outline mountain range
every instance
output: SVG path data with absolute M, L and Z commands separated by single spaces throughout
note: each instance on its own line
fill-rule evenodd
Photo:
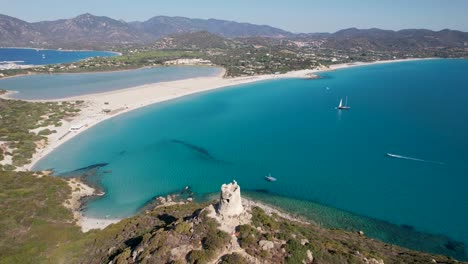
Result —
M 22 47 L 96 49 L 128 44 L 148 44 L 168 35 L 205 31 L 226 38 L 262 37 L 280 39 L 320 39 L 325 40 L 325 47 L 343 49 L 355 46 L 365 49 L 396 49 L 401 50 L 419 48 L 468 48 L 468 33 L 464 32 L 446 29 L 441 31 L 434 31 L 423 29 L 409 29 L 397 31 L 377 29 L 361 29 L 351 28 L 332 33 L 295 34 L 281 29 L 269 26 L 214 19 L 195 19 L 180 17 L 156 16 L 144 22 L 127 22 L 103 16 L 96 16 L 89 14 L 84 14 L 73 18 L 31 23 L 5 15 L 0 15 L 0 46 L 7 47 Z
M 205 31 L 229 38 L 258 36 L 271 37 L 285 37 L 294 35 L 289 32 L 269 26 L 212 19 L 194 19 L 178 17 L 157 16 L 143 22 L 126 22 L 103 16 L 96 16 L 89 14 L 84 14 L 73 18 L 31 23 L 9 16 L 0 15 L 0 46 L 39 47 L 90 48 L 94 47 L 127 44 L 143 44 L 152 42 L 164 36 L 180 33 Z

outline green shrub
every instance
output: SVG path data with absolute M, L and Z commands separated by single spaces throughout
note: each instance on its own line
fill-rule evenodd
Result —
M 237 253 L 232 253 L 234 254 L 224 255 L 221 259 L 221 260 L 220 264 L 246 264 L 248 263 L 246 259 L 241 255 Z
M 286 263 L 292 263 L 290 264 L 297 263 L 302 263 L 303 260 L 307 258 L 307 248 L 301 244 L 298 240 L 294 239 L 290 239 L 287 243 L 285 248 L 289 255 L 286 260 Z
M 241 247 L 245 249 L 251 247 L 256 247 L 258 242 L 259 233 L 256 229 L 249 225 L 240 225 L 236 230 L 240 233 L 239 238 L 239 243 Z
M 191 225 L 187 222 L 183 222 L 178 224 L 175 226 L 175 232 L 180 233 L 178 234 L 190 235 L 190 233 Z
M 40 136 L 44 136 L 52 134 L 52 133 L 56 133 L 56 130 L 44 129 L 45 130 L 41 130 L 38 134 Z
M 279 223 L 270 216 L 267 215 L 262 209 L 258 207 L 254 207 L 253 209 L 252 207 L 252 224 L 256 226 L 260 226 L 267 227 L 272 230 L 275 230 L 279 228 Z
M 225 232 L 218 230 L 215 232 L 208 232 L 206 237 L 202 240 L 203 248 L 210 251 L 214 251 L 218 250 L 223 247 L 229 242 L 230 238 L 229 234 Z
M 124 248 L 126 249 L 115 258 L 114 263 L 119 264 L 126 264 L 128 263 L 127 259 L 130 257 L 131 253 L 131 249 L 129 248 Z
M 209 260 L 204 250 L 191 250 L 193 251 L 189 252 L 186 258 L 187 260 L 190 264 L 203 264 L 209 261 Z
M 4 165 L 3 166 L 3 170 L 8 171 L 13 171 L 17 168 L 15 166 L 8 164 Z

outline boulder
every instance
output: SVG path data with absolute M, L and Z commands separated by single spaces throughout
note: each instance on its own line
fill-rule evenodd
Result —
M 269 250 L 274 248 L 274 243 L 271 241 L 266 240 L 263 240 L 259 241 L 259 246 L 260 246 L 262 250 Z
M 307 250 L 307 257 L 309 262 L 312 263 L 314 259 L 312 252 L 309 250 Z
M 374 258 L 369 258 L 371 259 L 364 258 L 364 262 L 368 264 L 384 264 L 384 261 L 381 259 L 378 260 Z

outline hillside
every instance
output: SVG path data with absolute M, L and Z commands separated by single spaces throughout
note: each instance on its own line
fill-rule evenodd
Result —
M 33 25 L 24 21 L 8 16 L 0 14 L 0 46 L 6 46 L 4 47 L 15 46 L 36 46 L 43 42 L 45 38 L 42 34 L 35 29 Z
M 412 50 L 432 48 L 442 49 L 449 48 L 468 49 L 468 33 L 446 29 L 439 31 L 434 31 L 423 29 L 408 29 L 397 31 L 377 29 L 361 29 L 351 28 L 332 33 L 308 33 L 294 34 L 290 32 L 269 26 L 214 19 L 196 19 L 180 17 L 156 16 L 144 22 L 126 22 L 103 16 L 96 16 L 89 14 L 84 14 L 73 18 L 30 23 L 5 15 L 0 15 L 0 46 L 45 47 L 57 48 L 96 49 L 134 45 L 148 44 L 167 36 L 188 34 L 201 31 L 231 39 L 236 38 L 241 41 L 250 37 L 250 41 L 264 43 L 264 39 L 270 39 L 266 42 L 279 43 L 284 39 L 314 41 L 324 41 L 322 48 L 339 49 L 384 50 Z
M 157 16 L 143 22 L 132 22 L 128 23 L 103 16 L 96 16 L 89 14 L 84 14 L 73 18 L 31 23 L 5 15 L 0 15 L 0 46 L 9 47 L 7 46 L 66 48 L 96 48 L 111 47 L 117 45 L 150 43 L 162 37 L 175 34 L 205 31 L 227 37 L 247 37 L 251 36 L 280 37 L 290 36 L 293 34 L 286 31 L 268 26 L 222 20 L 208 19 L 195 19 L 180 17 Z
M 48 176 L 37 177 L 30 173 L 0 171 L 0 183 L 7 188 L 0 190 L 0 227 L 0 263 L 198 263 L 372 263 L 376 264 L 389 263 L 460 263 L 447 257 L 437 256 L 410 250 L 387 244 L 368 238 L 362 234 L 322 228 L 316 225 L 297 221 L 275 210 L 243 199 L 243 212 L 239 217 L 221 216 L 217 215 L 223 213 L 215 202 L 202 204 L 187 202 L 179 204 L 160 205 L 104 229 L 83 233 L 73 223 L 73 216 L 64 206 L 64 202 L 72 192 L 64 179 Z M 218 214 L 213 213 L 215 208 L 220 210 Z
M 256 25 L 248 23 L 240 23 L 232 21 L 213 19 L 193 19 L 181 17 L 156 16 L 144 22 L 138 22 L 131 24 L 156 38 L 173 34 L 187 32 L 205 31 L 223 36 L 228 38 L 235 37 L 248 37 L 253 36 L 276 37 L 284 37 L 291 36 L 294 34 L 280 29 L 265 25 Z
M 430 48 L 455 48 L 468 49 L 468 33 L 464 32 L 451 30 L 447 29 L 439 31 L 434 31 L 422 29 L 408 29 L 397 31 L 377 29 L 376 28 L 368 29 L 361 29 L 352 28 L 342 30 L 327 36 L 325 45 L 327 48 L 340 49 L 346 49 L 355 48 L 363 50 L 414 50 Z M 314 38 L 315 36 L 310 37 Z

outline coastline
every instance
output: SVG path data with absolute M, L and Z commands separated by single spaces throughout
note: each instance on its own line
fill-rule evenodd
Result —
M 89 74 L 112 73 L 125 72 L 139 70 L 149 69 L 161 67 L 194 67 L 192 66 L 201 67 L 211 67 L 223 69 L 219 66 L 203 65 L 195 65 L 197 64 L 192 65 L 186 64 L 188 65 L 173 65 L 169 66 L 165 65 L 149 66 L 140 67 L 136 68 L 130 68 L 110 70 L 98 71 L 94 71 L 72 72 L 54 72 L 49 74 L 56 75 L 73 75 L 80 74 L 78 75 Z M 45 75 L 50 73 L 36 72 L 31 72 L 29 73 L 21 74 L 12 76 L 8 76 L 0 78 L 0 80 L 10 78 L 34 75 Z M 69 98 L 74 98 L 72 97 L 64 97 L 66 98 L 52 99 L 44 99 L 44 101 L 65 101 Z M 136 86 L 130 87 L 124 89 L 129 89 L 134 88 L 140 86 Z M 40 101 L 38 100 L 24 100 L 27 101 Z M 73 96 L 75 97 L 86 96 L 84 95 L 80 95 L 78 96 Z M 41 66 L 46 66 L 44 65 L 38 65 Z M 99 94 L 98 92 L 94 94 Z M 89 93 L 85 95 L 90 95 Z M 14 99 L 13 97 L 9 99 Z M 23 100 L 22 98 L 18 100 Z
M 89 217 L 83 214 L 81 209 L 84 204 L 83 200 L 86 198 L 96 196 L 101 196 L 105 194 L 99 192 L 79 178 L 71 178 L 66 180 L 71 190 L 71 197 L 62 204 L 71 211 L 76 225 L 80 227 L 82 232 L 88 232 L 97 229 L 103 229 L 112 224 L 119 222 L 126 218 L 99 218 Z M 308 225 L 314 223 L 307 219 L 292 215 L 272 205 L 262 202 L 256 201 L 250 198 L 242 197 L 242 205 L 250 210 L 254 207 L 258 207 L 265 211 L 269 215 L 275 214 L 289 221 L 292 221 Z M 154 208 L 170 206 L 182 203 L 191 203 L 192 200 L 188 201 L 172 202 L 166 202 L 156 206 Z
M 49 74 L 58 75 L 63 75 L 84 74 L 88 74 L 109 73 L 113 73 L 131 71 L 154 68 L 159 67 L 169 67 L 173 66 L 182 67 L 188 66 L 188 67 L 192 66 L 203 67 L 214 67 L 223 68 L 215 65 L 209 65 L 189 64 L 184 65 L 172 65 L 168 66 L 168 65 L 147 66 L 135 68 L 130 68 L 110 70 L 96 71 L 71 72 L 54 72 Z M 8 76 L 0 76 L 0 80 L 26 76 L 39 75 L 45 75 L 50 73 L 44 72 L 35 72 L 29 71 L 31 72 Z M 47 101 L 57 100 L 62 101 L 66 101 L 67 98 L 62 98 L 58 99 L 51 99 Z M 47 65 L 32 65 L 30 68 L 46 66 Z M 14 99 L 16 98 L 9 98 L 3 99 Z M 27 101 L 35 101 L 33 100 L 24 100 Z M 22 98 L 17 100 L 23 100 Z M 54 65 L 56 64 L 51 64 Z M 133 87 L 128 87 L 131 88 Z
M 111 224 L 119 222 L 122 219 L 99 219 L 86 216 L 82 214 L 81 209 L 83 205 L 82 199 L 87 197 L 94 196 L 99 196 L 104 194 L 99 193 L 92 187 L 86 184 L 78 178 L 72 178 L 67 180 L 67 182 L 72 191 L 69 199 L 64 202 L 64 206 L 72 211 L 75 222 L 81 228 L 82 232 L 87 232 L 93 229 L 102 229 L 106 227 Z
M 79 114 L 70 120 L 62 120 L 62 126 L 54 128 L 58 132 L 48 136 L 48 145 L 34 153 L 31 163 L 17 169 L 24 170 L 32 170 L 35 164 L 51 152 L 64 143 L 97 124 L 103 121 L 127 112 L 160 102 L 170 100 L 184 96 L 216 89 L 267 80 L 290 78 L 299 78 L 310 79 L 310 76 L 318 73 L 353 67 L 377 64 L 412 61 L 425 59 L 405 59 L 364 63 L 360 62 L 349 64 L 338 64 L 325 68 L 310 70 L 304 70 L 289 72 L 285 74 L 251 76 L 245 77 L 223 78 L 226 70 L 222 70 L 218 76 L 210 77 L 203 77 L 150 84 L 113 91 L 51 100 L 30 100 L 35 102 L 66 101 L 72 101 L 81 100 L 85 101 L 84 106 Z M 120 221 L 120 219 L 99 219 L 84 216 L 79 210 L 82 205 L 81 198 L 96 194 L 93 188 L 82 183 L 78 184 L 83 188 L 76 188 L 77 184 L 75 180 L 72 198 L 71 207 L 78 225 L 82 228 L 83 232 L 93 229 L 102 229 L 111 224 Z M 75 132 L 69 132 L 69 127 L 83 124 L 81 129 Z M 8 99 L 8 93 L 0 97 Z M 105 113 L 103 109 L 109 109 L 110 113 Z M 266 205 L 273 210 L 273 207 Z
M 256 82 L 276 79 L 295 78 L 299 78 L 310 79 L 310 75 L 316 75 L 321 72 L 333 71 L 340 69 L 379 64 L 435 59 L 433 58 L 407 59 L 370 62 L 358 62 L 349 64 L 336 64 L 326 68 L 294 71 L 283 74 L 273 75 L 275 74 L 242 77 L 224 78 L 225 73 L 224 69 L 216 76 L 192 78 L 181 80 L 149 84 L 106 92 L 83 95 L 58 99 L 44 100 L 25 100 L 32 102 L 85 101 L 84 106 L 77 116 L 68 121 L 62 119 L 62 126 L 54 128 L 57 132 L 48 136 L 48 144 L 43 148 L 38 150 L 33 156 L 30 163 L 18 169 L 21 170 L 32 170 L 34 166 L 44 157 L 61 145 L 86 130 L 101 122 L 124 113 L 157 103 L 174 99 L 185 96 L 217 89 Z M 74 132 L 69 132 L 69 127 L 82 124 L 82 128 Z M 8 97 L 16 91 L 7 91 L 7 93 L 0 96 L 0 98 L 7 99 L 16 99 Z M 107 114 L 102 110 L 110 110 Z
M 101 50 L 90 50 L 86 49 L 82 50 L 68 49 L 61 49 L 43 48 L 24 47 L 0 47 L 0 48 L 5 49 L 23 49 L 27 50 L 27 49 L 31 50 L 35 50 L 46 51 L 44 50 L 53 51 L 58 51 L 77 52 L 96 52 L 94 51 L 102 52 L 106 52 L 113 53 L 117 54 L 122 55 L 122 53 L 113 51 Z
M 111 54 L 115 56 L 122 56 L 121 52 L 102 50 L 83 50 L 61 49 L 54 49 L 42 48 L 20 47 L 0 47 L 0 49 L 16 49 L 27 50 L 44 51 L 67 52 L 99 52 Z M 3 66 L 3 68 L 0 63 L 0 74 L 2 70 L 8 70 L 29 69 L 39 67 L 43 67 L 49 65 L 58 65 L 63 64 L 68 62 L 63 63 L 43 64 L 35 65 L 37 64 L 18 64 L 14 63 L 4 64 L 10 67 Z M 30 75 L 27 73 L 21 74 L 10 76 L 0 76 L 0 79 L 3 79 L 23 76 L 26 75 Z M 101 57 L 99 56 L 95 56 L 93 57 L 88 57 L 90 58 Z M 41 74 L 40 72 L 35 74 Z M 78 61 L 85 60 L 82 59 Z M 84 58 L 87 59 L 89 58 Z

